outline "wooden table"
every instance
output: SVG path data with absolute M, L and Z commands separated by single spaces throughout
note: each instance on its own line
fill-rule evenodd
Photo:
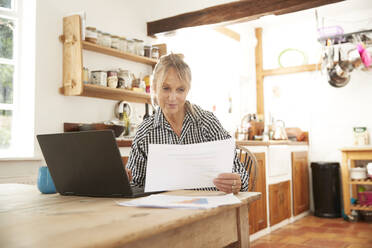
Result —
M 204 210 L 139 208 L 118 206 L 115 201 L 123 201 L 129 199 L 117 198 L 102 198 L 67 196 L 62 196 L 58 194 L 46 195 L 41 194 L 34 185 L 10 184 L 0 184 L 0 247 L 113 247 L 129 247 L 133 248 L 146 247 L 223 247 L 235 242 L 242 247 L 249 247 L 249 237 L 248 204 L 260 198 L 260 193 L 252 192 L 244 192 L 237 195 L 243 203 Z M 214 195 L 223 194 L 220 192 L 180 191 L 176 191 L 167 193 L 181 195 Z
M 365 147 L 346 147 L 341 149 L 342 155 L 342 160 L 341 169 L 342 179 L 343 199 L 344 213 L 350 216 L 352 210 L 367 210 L 372 211 L 372 206 L 351 205 L 350 201 L 351 197 L 357 198 L 357 192 L 356 185 L 372 185 L 372 181 L 370 179 L 362 180 L 350 180 L 350 174 L 349 169 L 355 167 L 355 160 L 372 160 L 372 146 L 367 146 Z M 352 194 L 350 194 L 350 185 L 352 185 L 352 191 L 351 189 Z M 350 161 L 350 166 L 348 165 Z

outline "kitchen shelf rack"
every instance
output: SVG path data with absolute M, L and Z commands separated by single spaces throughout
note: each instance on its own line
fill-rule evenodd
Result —
M 357 210 L 368 211 L 372 211 L 372 205 L 368 206 L 366 206 L 362 205 L 356 204 L 351 206 L 351 210 Z
M 343 201 L 344 211 L 346 215 L 350 216 L 352 210 L 372 211 L 372 205 L 368 206 L 361 205 L 357 204 L 352 205 L 350 202 L 350 198 L 357 198 L 357 185 L 372 185 L 372 180 L 370 179 L 358 180 L 354 180 L 350 179 L 350 175 L 349 168 L 355 168 L 355 160 L 372 160 L 372 146 L 367 146 L 363 147 L 347 147 L 341 149 L 342 155 L 341 173 L 342 179 L 342 185 Z M 350 184 L 352 189 L 350 193 Z
M 137 92 L 129 90 L 122 89 L 112 88 L 96 85 L 89 84 L 85 84 L 84 83 L 82 92 L 77 96 L 79 96 L 92 97 L 113 100 L 117 100 L 119 101 L 123 100 L 131 102 L 144 103 L 152 104 L 151 103 L 151 99 L 150 94 L 141 92 Z M 66 95 L 62 86 L 60 89 L 60 93 Z
M 371 42 L 372 40 L 372 39 L 367 36 L 366 34 L 370 34 L 372 33 L 372 29 L 368 30 L 365 30 L 349 33 L 335 35 L 323 37 L 319 38 L 318 40 L 322 45 L 326 46 L 327 44 L 327 40 L 331 40 L 333 45 L 334 44 L 351 43 L 354 35 L 359 35 L 362 42 Z
M 366 179 L 362 180 L 362 179 L 360 180 L 350 180 L 349 184 L 350 183 L 351 184 L 366 185 L 372 185 L 372 180 L 370 179 Z
M 80 96 L 93 97 L 114 100 L 124 100 L 132 102 L 145 103 L 151 103 L 150 96 L 148 93 L 136 92 L 128 90 L 120 89 L 88 84 L 83 84 L 83 68 L 82 49 L 120 58 L 152 66 L 156 64 L 157 60 L 129 53 L 87 42 L 82 40 L 81 20 L 79 15 L 74 15 L 63 18 L 63 34 L 59 38 L 63 45 L 63 87 L 59 89 L 60 93 L 66 96 Z

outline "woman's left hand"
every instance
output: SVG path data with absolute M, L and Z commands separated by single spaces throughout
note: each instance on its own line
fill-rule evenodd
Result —
M 233 193 L 235 194 L 239 192 L 241 188 L 241 179 L 239 174 L 235 173 L 220 173 L 213 181 L 213 182 L 217 188 L 217 189 L 226 193 Z

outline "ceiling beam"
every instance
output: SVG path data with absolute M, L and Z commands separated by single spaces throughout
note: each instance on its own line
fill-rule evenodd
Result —
M 166 18 L 150 22 L 147 22 L 147 33 L 150 37 L 160 33 L 172 31 L 183 28 L 222 23 L 233 23 L 254 20 L 262 16 L 273 14 L 279 15 L 317 7 L 328 4 L 344 1 L 345 0 L 258 0 L 245 0 L 241 1 L 236 1 L 211 7 Z

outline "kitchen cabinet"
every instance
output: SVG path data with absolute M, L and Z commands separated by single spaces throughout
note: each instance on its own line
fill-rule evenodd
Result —
M 88 84 L 83 84 L 82 76 L 83 74 L 83 60 L 82 51 L 83 49 L 136 62 L 146 65 L 153 66 L 157 63 L 157 60 L 133 54 L 102 46 L 82 40 L 81 20 L 79 15 L 74 15 L 63 18 L 63 35 L 59 37 L 63 45 L 63 87 L 59 89 L 61 93 L 67 96 L 82 96 L 116 100 L 122 100 L 141 103 L 151 103 L 150 93 L 136 92 L 123 89 L 111 88 L 103 86 Z
M 272 226 L 286 219 L 290 218 L 291 214 L 290 195 L 290 181 L 285 181 L 278 183 L 269 185 L 269 202 L 270 222 L 270 226 Z
M 309 209 L 309 176 L 308 157 L 308 153 L 305 151 L 297 151 L 292 153 L 292 185 L 293 193 L 292 197 L 293 201 L 293 215 L 295 216 Z
M 256 185 L 254 191 L 257 192 L 261 192 L 261 198 L 250 205 L 248 210 L 249 216 L 249 226 L 250 228 L 249 233 L 252 234 L 257 232 L 267 227 L 267 219 L 266 196 L 266 175 L 265 168 L 266 164 L 265 159 L 265 152 L 261 153 L 254 153 L 258 164 L 258 171 L 256 181 Z
M 342 185 L 343 201 L 344 213 L 349 216 L 350 216 L 352 210 L 372 211 L 372 206 L 368 206 L 364 205 L 356 204 L 351 205 L 350 200 L 351 197 L 357 198 L 357 192 L 356 185 L 372 185 L 372 180 L 370 179 L 358 180 L 354 180 L 350 178 L 350 174 L 349 169 L 355 167 L 355 160 L 372 160 L 372 146 L 366 146 L 364 147 L 347 147 L 341 149 L 342 155 L 341 173 L 342 179 Z M 350 185 L 352 185 L 352 192 L 350 192 Z M 350 166 L 348 165 L 350 161 Z

